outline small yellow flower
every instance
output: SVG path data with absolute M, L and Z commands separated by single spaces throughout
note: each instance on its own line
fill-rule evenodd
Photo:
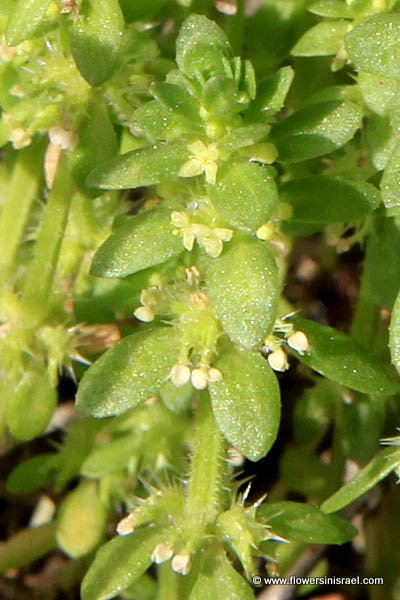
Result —
M 218 166 L 217 161 L 219 158 L 219 151 L 216 143 L 213 142 L 206 146 L 201 140 L 198 140 L 188 145 L 188 149 L 191 154 L 189 160 L 185 163 L 184 163 L 179 172 L 179 176 L 184 177 L 191 177 L 203 174 L 204 172 L 205 176 L 206 182 L 210 184 L 215 184 Z
M 211 228 L 205 225 L 198 223 L 191 223 L 188 215 L 183 212 L 173 211 L 171 214 L 171 224 L 178 228 L 173 231 L 173 235 L 182 235 L 184 248 L 189 251 L 192 251 L 195 241 L 204 249 L 208 255 L 214 258 L 219 256 L 223 249 L 223 242 L 231 241 L 233 234 L 233 230 L 226 228 Z
M 206 228 L 206 231 L 199 231 L 196 237 L 198 242 L 200 246 L 204 248 L 207 254 L 213 258 L 218 257 L 221 253 L 223 249 L 223 243 L 231 240 L 233 235 L 233 231 L 229 229 L 221 228 L 217 228 L 213 229 L 209 228 Z

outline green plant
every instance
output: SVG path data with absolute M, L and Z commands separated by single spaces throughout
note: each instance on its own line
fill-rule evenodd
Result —
M 0 551 L 1 571 L 22 567 L 57 547 L 69 557 L 56 586 L 72 594 L 82 578 L 82 600 L 114 598 L 153 599 L 253 598 L 252 577 L 267 568 L 288 574 L 308 544 L 345 544 L 358 532 L 338 511 L 354 502 L 400 465 L 395 426 L 398 421 L 398 376 L 400 352 L 399 248 L 398 105 L 400 3 L 388 0 L 321 0 L 316 3 L 276 0 L 249 17 L 241 0 L 233 11 L 210 2 L 88 0 L 76 1 L 6 0 L 0 9 L 0 87 L 2 160 L 0 164 L 0 280 L 2 433 L 18 445 L 57 428 L 59 373 L 79 381 L 75 410 L 62 425 L 63 435 L 49 452 L 33 451 L 8 475 L 7 488 L 12 495 L 48 490 L 58 511 L 9 539 Z M 341 254 L 358 247 L 363 262 L 362 279 L 349 333 L 305 317 L 306 308 L 283 293 L 294 249 L 313 235 L 328 271 Z M 247 471 L 240 472 L 244 459 L 254 463 L 267 456 L 277 438 L 280 445 L 280 474 L 266 498 L 245 487 Z M 398 551 L 394 552 L 393 568 L 385 571 L 386 584 L 371 597 L 386 598 L 398 587 Z M 282 393 L 290 364 L 300 387 L 293 411 Z M 371 561 L 366 572 L 379 576 L 385 554 Z M 292 420 L 293 436 L 278 433 L 288 414 Z M 356 463 L 359 473 L 346 483 L 347 471 Z M 276 36 L 259 46 L 262 29 Z M 345 515 L 356 524 L 357 504 Z M 379 450 L 379 441 L 385 434 L 390 448 Z M 386 315 L 393 310 L 389 337 Z M 314 22 L 307 9 L 323 18 Z M 318 574 L 328 567 L 320 560 Z

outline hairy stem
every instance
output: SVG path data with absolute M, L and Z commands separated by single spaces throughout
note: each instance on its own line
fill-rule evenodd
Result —
M 42 156 L 37 146 L 30 147 L 19 152 L 13 172 L 8 193 L 0 218 L 0 283 L 8 284 L 14 270 L 18 247 L 23 236 L 33 201 L 36 196 L 41 177 L 38 170 L 42 160 Z
M 191 472 L 187 500 L 187 512 L 195 516 L 204 523 L 212 521 L 221 508 L 223 502 L 226 465 L 224 457 L 225 443 L 215 421 L 209 397 L 205 394 L 201 394 L 197 414 L 197 429 L 193 451 L 191 467 Z
M 28 269 L 23 300 L 24 306 L 29 317 L 34 324 L 39 323 L 47 316 L 51 295 L 51 291 L 56 270 L 72 197 L 72 186 L 65 158 L 61 157 L 56 179 L 52 190 L 50 194 L 40 233 L 36 244 L 35 255 Z

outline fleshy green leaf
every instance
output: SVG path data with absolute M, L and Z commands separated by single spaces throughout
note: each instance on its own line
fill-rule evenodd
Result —
M 365 465 L 375 454 L 381 438 L 387 412 L 387 403 L 379 396 L 372 395 L 366 396 L 362 394 L 355 393 L 352 402 L 343 404 L 339 421 L 336 426 L 338 439 L 340 439 L 343 450 L 347 458 L 354 460 L 359 465 Z M 353 427 L 356 422 L 358 427 Z
M 210 78 L 209 78 L 202 88 L 202 94 L 201 99 L 202 105 L 208 112 L 208 113 L 216 118 L 226 117 L 228 115 L 230 116 L 231 111 L 238 107 L 237 88 L 235 81 L 225 76 L 215 76 Z
M 382 117 L 377 114 L 371 114 L 369 118 L 365 139 L 366 145 L 370 154 L 374 167 L 379 171 L 385 168 L 396 147 L 397 141 L 397 135 L 391 124 L 389 117 Z
M 180 122 L 179 117 L 175 115 L 156 100 L 145 103 L 135 110 L 132 117 L 133 127 L 145 135 L 148 141 L 152 144 L 159 141 L 164 141 L 174 132 L 178 130 L 179 124 L 182 128 L 182 122 Z
M 300 319 L 294 319 L 295 329 L 302 331 L 307 335 L 310 347 L 309 351 L 302 356 L 296 354 L 300 360 L 321 374 L 347 387 L 367 394 L 388 395 L 392 394 L 396 391 L 396 387 L 392 382 L 376 359 L 370 356 L 362 346 L 345 334 L 330 327 L 323 326 L 310 320 Z
M 100 447 L 94 449 L 85 460 L 81 468 L 81 473 L 85 476 L 91 478 L 100 478 L 111 473 L 125 470 L 128 466 L 129 460 L 132 456 L 135 443 L 134 438 L 130 435 L 115 439 Z
M 99 86 L 110 78 L 117 64 L 121 48 L 124 25 L 123 16 L 117 0 L 83 0 L 80 10 L 80 19 L 75 22 L 72 33 L 72 53 L 78 68 L 83 77 L 93 86 Z
M 315 14 L 326 17 L 333 18 L 348 18 L 352 16 L 351 7 L 343 2 L 343 0 L 319 0 L 313 4 L 309 7 L 309 11 Z
M 54 531 L 54 523 L 50 523 L 42 526 L 24 529 L 12 536 L 7 542 L 3 543 L 0 549 L 0 572 L 5 573 L 11 569 L 21 567 L 29 564 L 50 552 L 56 546 Z
M 21 440 L 30 440 L 41 434 L 46 427 L 55 409 L 57 402 L 57 395 L 55 390 L 51 386 L 48 381 L 47 376 L 33 372 L 28 372 L 23 377 L 10 399 L 7 412 L 7 424 L 13 436 Z
M 13 46 L 17 45 L 24 41 L 33 37 L 38 27 L 43 19 L 52 0 L 17 0 L 14 6 L 8 22 L 6 34 L 7 44 Z
M 391 312 L 398 294 L 400 279 L 400 223 L 396 220 L 388 218 L 385 214 L 374 220 L 374 230 L 371 234 L 368 240 L 366 259 L 364 260 L 363 283 L 366 292 L 377 305 L 390 311 Z
M 183 251 L 182 240 L 177 236 L 172 235 L 173 228 L 170 217 L 171 211 L 160 205 L 152 209 L 141 213 L 127 220 L 107 239 L 96 253 L 91 269 L 91 274 L 102 277 L 123 277 L 164 262 L 168 259 L 179 254 Z
M 400 292 L 395 302 L 392 313 L 390 327 L 390 337 L 389 344 L 391 352 L 391 359 L 393 364 L 396 368 L 400 374 Z
M 151 92 L 156 99 L 169 111 L 173 114 L 186 119 L 192 123 L 193 129 L 195 129 L 195 125 L 201 122 L 199 115 L 199 109 L 197 104 L 187 91 L 182 86 L 167 82 L 156 82 L 151 87 Z
M 358 76 L 358 82 L 360 90 L 367 105 L 370 109 L 379 115 L 384 116 L 389 113 L 395 101 L 400 88 L 400 82 L 395 79 L 384 77 L 381 75 L 361 71 Z
M 358 532 L 350 523 L 338 516 L 325 514 L 313 505 L 289 501 L 283 501 L 272 503 L 265 502 L 257 512 L 257 518 L 271 526 L 272 530 L 280 535 L 294 540 L 311 544 L 342 544 L 347 542 L 353 538 Z
M 324 434 L 331 420 L 335 408 L 336 402 L 341 400 L 341 388 L 334 383 L 326 379 L 322 379 L 313 387 L 305 391 L 298 399 L 294 408 L 293 420 L 295 440 L 299 444 L 306 446 L 312 442 L 315 446 Z
M 236 128 L 227 133 L 224 137 L 219 140 L 219 145 L 221 149 L 232 152 L 241 148 L 252 145 L 263 139 L 269 133 L 270 129 L 269 125 L 263 124 L 254 124 L 248 126 Z
M 235 570 L 224 553 L 204 561 L 201 571 L 194 585 L 190 596 L 190 600 L 203 600 L 206 598 L 212 598 L 215 600 L 250 600 L 254 599 L 253 593 L 247 582 Z
M 290 222 L 313 223 L 324 225 L 340 222 L 349 222 L 360 219 L 380 205 L 380 193 L 373 185 L 363 182 L 351 181 L 341 178 L 321 175 L 315 175 L 302 179 L 289 181 L 283 185 L 280 191 L 280 199 L 291 204 L 293 208 L 293 215 Z
M 400 143 L 397 144 L 386 165 L 381 182 L 381 189 L 383 202 L 387 208 L 400 207 Z
M 249 109 L 250 115 L 254 117 L 263 118 L 274 115 L 282 109 L 290 87 L 294 77 L 294 71 L 290 66 L 286 66 L 277 71 L 258 85 L 257 96 Z
M 290 490 L 316 499 L 321 499 L 325 498 L 332 488 L 331 475 L 331 470 L 329 465 L 323 462 L 319 455 L 311 450 L 304 448 L 294 447 L 296 448 L 287 448 L 280 461 L 280 472 L 282 479 Z
M 98 546 L 105 532 L 105 528 L 107 519 L 107 512 L 103 503 L 100 498 L 97 483 L 90 481 L 83 481 L 79 486 L 67 495 L 60 508 L 57 519 L 56 535 L 57 543 L 66 554 L 73 558 L 77 558 L 86 555 Z
M 275 375 L 261 355 L 249 351 L 232 348 L 223 352 L 217 361 L 217 365 L 223 375 L 223 381 L 210 384 L 209 388 L 214 414 L 219 428 L 229 442 L 244 455 L 251 460 L 256 461 L 263 457 L 270 449 L 276 438 L 280 420 L 280 397 L 279 388 Z
M 45 486 L 52 477 L 59 465 L 59 458 L 57 454 L 39 454 L 21 463 L 12 471 L 7 480 L 6 485 L 9 492 L 13 494 L 24 494 L 31 493 Z
M 147 528 L 136 531 L 131 535 L 115 538 L 101 547 L 90 567 L 83 581 L 81 591 L 82 600 L 108 600 L 117 596 L 137 580 L 151 566 L 151 555 L 155 547 L 166 539 L 167 532 L 158 528 Z
M 224 74 L 223 57 L 230 54 L 230 46 L 227 38 L 224 32 L 220 29 L 216 23 L 200 15 L 192 15 L 184 21 L 177 38 L 176 45 L 176 61 L 180 70 L 188 77 L 196 79 L 200 79 L 205 75 L 209 77 L 212 75 Z
M 275 142 L 278 148 L 280 160 L 294 162 L 311 159 L 331 152 L 341 147 L 352 138 L 361 124 L 362 112 L 360 108 L 351 102 L 328 101 L 313 104 L 301 109 L 282 121 L 275 127 L 274 134 Z
M 400 14 L 396 13 L 382 14 L 373 17 L 355 27 L 346 37 L 346 50 L 358 69 L 366 71 L 387 77 L 400 78 Z
M 161 7 L 165 4 L 167 0 L 135 0 L 133 3 L 132 0 L 120 0 L 121 7 L 127 22 L 136 21 L 141 19 L 150 17 L 156 14 Z
M 253 232 L 268 220 L 274 209 L 278 200 L 278 195 L 274 179 L 269 169 L 252 163 L 231 163 L 221 168 L 218 174 L 217 185 L 208 186 L 208 193 L 216 209 L 224 220 L 233 226 Z
M 77 396 L 77 407 L 81 412 L 98 417 L 102 417 L 120 414 L 133 407 L 152 395 L 165 381 L 176 359 L 174 350 L 178 351 L 178 339 L 175 331 L 169 327 L 138 332 L 125 338 L 109 350 L 88 369 L 81 381 Z
M 400 452 L 398 448 L 387 448 L 375 456 L 355 477 L 321 504 L 321 510 L 326 513 L 336 512 L 349 504 L 367 492 L 392 471 L 400 465 Z
M 87 112 L 87 118 L 82 124 L 79 131 L 79 144 L 72 157 L 72 170 L 74 178 L 79 187 L 92 194 L 98 192 L 86 190 L 86 179 L 89 174 L 99 163 L 112 158 L 117 154 L 117 141 L 114 129 L 111 123 L 104 105 L 94 102 L 89 105 Z
M 266 245 L 251 237 L 235 235 L 231 243 L 225 244 L 222 254 L 217 258 L 210 260 L 207 268 L 206 281 L 210 297 L 217 314 L 225 331 L 234 342 L 247 348 L 253 348 L 259 346 L 268 334 L 275 320 L 279 295 L 279 282 L 277 266 L 271 251 Z
M 126 189 L 152 185 L 177 176 L 181 167 L 188 157 L 188 152 L 185 144 L 178 143 L 174 144 L 160 144 L 127 153 L 101 165 L 89 174 L 88 185 L 102 189 Z
M 349 23 L 341 20 L 333 21 L 334 20 L 319 23 L 307 31 L 296 44 L 292 50 L 292 54 L 295 56 L 309 57 L 310 56 L 327 56 L 336 54 L 343 45 L 343 39 L 349 27 Z

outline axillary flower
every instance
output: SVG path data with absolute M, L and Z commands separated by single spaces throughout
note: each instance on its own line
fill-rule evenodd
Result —
M 186 250 L 191 251 L 195 241 L 205 250 L 207 254 L 213 258 L 219 257 L 223 249 L 223 242 L 227 242 L 231 240 L 233 235 L 233 230 L 226 228 L 211 228 L 205 225 L 198 223 L 191 223 L 189 215 L 183 212 L 175 211 L 171 213 L 171 222 L 176 229 L 173 232 L 174 235 L 182 235 L 183 239 L 183 244 Z
M 179 176 L 184 177 L 191 177 L 203 174 L 204 172 L 205 176 L 206 182 L 214 185 L 216 182 L 216 178 L 218 166 L 217 162 L 220 156 L 218 148 L 215 142 L 206 145 L 200 140 L 195 141 L 195 142 L 188 144 L 188 149 L 191 154 L 189 160 L 183 164 L 179 172 Z
M 135 310 L 134 315 L 138 320 L 145 322 L 150 322 L 154 320 L 156 315 L 156 307 L 159 300 L 160 294 L 159 290 L 155 287 L 151 287 L 142 290 L 140 300 L 142 306 L 139 307 Z

